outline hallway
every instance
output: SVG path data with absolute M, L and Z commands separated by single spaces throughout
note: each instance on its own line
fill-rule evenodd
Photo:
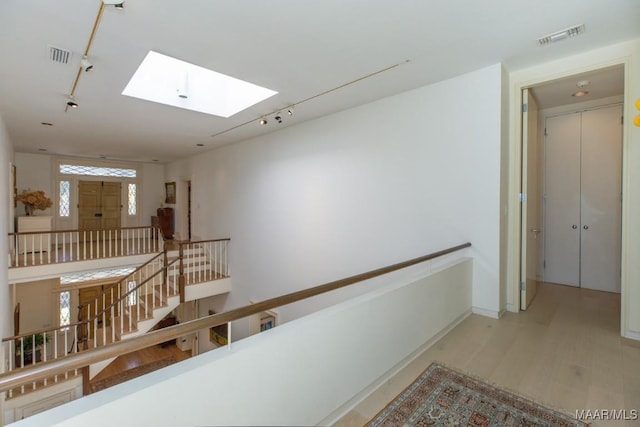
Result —
M 551 407 L 562 409 L 573 415 L 576 409 L 640 409 L 640 343 L 619 337 L 620 295 L 544 283 L 539 290 L 528 311 L 517 314 L 508 312 L 498 320 L 472 314 L 453 330 L 368 397 L 335 425 L 341 427 L 363 425 L 377 414 L 391 400 L 413 381 L 431 362 L 436 361 L 484 379 Z M 610 425 L 623 426 L 625 422 L 617 421 Z M 593 422 L 593 426 L 608 425 L 602 422 Z M 637 425 L 637 421 L 627 421 L 627 425 Z

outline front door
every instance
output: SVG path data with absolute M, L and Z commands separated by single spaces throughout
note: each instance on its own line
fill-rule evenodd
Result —
M 110 307 L 117 297 L 117 288 L 113 285 L 104 285 L 100 286 L 92 286 L 79 289 L 79 305 L 83 307 L 83 311 L 82 320 L 92 319 L 97 315 L 99 315 L 97 324 L 99 328 L 110 325 L 112 312 L 109 308 L 104 314 L 101 314 L 104 309 Z M 93 339 L 93 322 L 88 327 L 89 338 Z M 117 305 L 114 308 L 114 315 L 118 316 Z
M 79 229 L 84 230 L 96 230 L 115 229 L 120 228 L 121 222 L 121 183 L 117 182 L 93 181 L 80 181 L 79 186 Z

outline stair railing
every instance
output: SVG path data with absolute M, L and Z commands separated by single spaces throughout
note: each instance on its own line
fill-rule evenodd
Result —
M 13 371 L 0 374 L 0 392 L 10 390 L 21 385 L 43 380 L 54 375 L 84 368 L 92 364 L 128 353 L 136 351 L 205 329 L 221 325 L 285 305 L 299 301 L 335 290 L 440 257 L 470 247 L 472 243 L 465 243 L 447 249 L 343 279 L 269 299 L 222 313 L 214 314 L 147 333 L 131 339 L 118 341 L 112 344 L 70 355 L 62 359 L 54 360 Z
M 103 291 L 91 302 L 79 307 L 78 321 L 70 324 L 2 339 L 4 345 L 10 371 L 56 360 L 77 352 L 99 347 L 118 341 L 124 333 L 135 330 L 138 321 L 144 319 L 155 309 L 167 303 L 167 298 L 180 295 L 179 278 L 183 277 L 183 282 L 189 284 L 229 277 L 228 252 L 229 239 L 218 239 L 193 242 L 183 242 L 179 245 L 182 256 L 172 260 L 167 259 L 167 251 L 158 254 L 116 282 L 104 285 Z M 30 389 L 34 390 L 50 381 L 57 382 L 61 378 L 56 375 L 40 384 L 33 382 Z M 64 373 L 64 378 L 78 373 L 74 371 Z M 18 392 L 23 394 L 26 388 L 23 384 Z M 10 398 L 17 390 L 9 390 Z M 179 276 L 181 267 L 183 275 Z
M 163 280 L 165 270 L 172 265 L 164 266 L 164 254 L 160 253 L 117 282 L 105 286 L 105 290 L 90 303 L 79 307 L 78 321 L 67 325 L 32 332 L 2 339 L 9 371 L 65 357 L 69 354 L 88 349 L 89 339 L 95 347 L 114 341 L 121 336 L 125 329 L 131 330 L 136 326 L 135 322 L 140 318 L 141 310 L 140 304 L 143 300 L 137 296 L 144 293 L 151 296 L 151 309 L 155 308 L 166 296 L 177 295 L 178 291 Z M 58 383 L 59 378 L 57 374 L 51 380 Z M 128 284 L 133 281 L 137 284 L 129 289 Z M 68 378 L 70 372 L 64 372 L 64 379 Z M 34 381 L 30 389 L 36 389 L 37 385 Z M 24 394 L 25 388 L 24 384 L 19 392 Z M 46 386 L 49 379 L 45 379 L 42 385 Z M 109 335 L 107 335 L 107 326 L 111 327 Z M 127 303 L 135 301 L 135 307 Z M 128 319 L 124 321 L 126 312 Z M 15 390 L 11 390 L 9 398 Z M 98 310 L 100 306 L 105 308 Z
M 184 302 L 184 295 L 185 287 L 190 284 L 219 279 L 229 277 L 230 274 L 228 252 L 229 238 L 222 239 L 206 240 L 187 242 L 180 242 L 179 247 L 179 257 L 180 261 L 178 274 L 181 302 Z
M 158 227 L 150 226 L 142 226 L 103 230 L 63 230 L 9 233 L 10 262 L 9 267 L 22 267 L 78 261 L 83 261 L 112 257 L 129 256 L 158 252 L 163 250 L 163 239 Z

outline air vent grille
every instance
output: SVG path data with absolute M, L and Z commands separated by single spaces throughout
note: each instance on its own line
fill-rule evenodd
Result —
M 581 24 L 570 28 L 550 34 L 538 39 L 539 46 L 544 46 L 564 40 L 571 37 L 577 36 L 585 32 L 585 25 Z
M 53 46 L 49 46 L 49 56 L 52 61 L 64 64 L 68 63 L 72 55 L 71 51 L 59 48 Z

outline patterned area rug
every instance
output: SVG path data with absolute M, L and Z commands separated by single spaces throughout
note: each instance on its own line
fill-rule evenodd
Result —
M 433 363 L 424 371 L 422 375 L 398 396 L 371 421 L 366 425 L 372 427 L 383 426 L 387 427 L 396 426 L 559 426 L 585 426 L 589 425 L 561 413 L 548 409 L 531 401 L 500 389 L 446 367 Z
M 170 365 L 176 362 L 175 358 L 172 356 L 135 367 L 119 373 L 90 383 L 91 391 L 96 392 L 104 389 L 127 381 L 142 375 L 152 372 L 156 370 Z

